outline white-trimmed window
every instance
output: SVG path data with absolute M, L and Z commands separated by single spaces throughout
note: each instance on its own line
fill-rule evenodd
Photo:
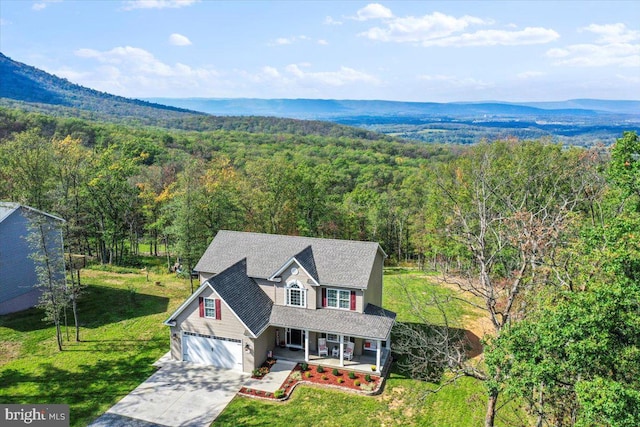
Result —
M 339 343 L 339 336 L 336 334 L 326 334 L 326 340 L 329 342 L 334 342 Z
M 286 295 L 286 305 L 300 307 L 306 307 L 306 290 L 302 286 L 300 282 L 296 280 L 288 283 L 285 289 Z
M 326 333 L 328 334 L 324 334 L 322 335 L 326 338 L 327 342 L 335 343 L 339 343 L 340 341 L 340 336 L 337 334 Z M 351 336 L 344 336 L 342 341 L 346 344 L 347 342 L 354 341 Z
M 351 293 L 349 290 L 335 289 L 328 288 L 326 292 L 327 298 L 327 307 L 337 308 L 344 309 L 350 309 Z
M 216 318 L 216 308 L 215 299 L 211 298 L 204 298 L 204 316 L 207 318 Z

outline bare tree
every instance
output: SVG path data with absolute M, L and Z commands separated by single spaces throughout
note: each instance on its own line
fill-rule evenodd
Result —
M 571 223 L 588 198 L 591 168 L 585 162 L 584 151 L 563 150 L 560 146 L 538 142 L 507 141 L 490 144 L 480 144 L 439 174 L 440 205 L 436 208 L 446 213 L 441 238 L 455 241 L 463 250 L 462 260 L 454 274 L 446 268 L 441 278 L 444 282 L 456 285 L 466 297 L 458 297 L 465 302 L 486 312 L 493 327 L 492 335 L 496 336 L 511 323 L 526 316 L 529 296 L 555 281 L 553 269 L 556 252 L 570 240 Z M 499 395 L 501 391 L 502 375 L 499 367 L 486 372 L 476 366 L 469 367 L 465 360 L 455 356 L 446 358 L 456 373 L 487 381 L 488 395 L 485 427 L 494 426 Z M 451 337 L 440 337 L 440 348 L 450 353 Z M 439 334 L 433 332 L 425 344 L 438 345 L 437 338 Z

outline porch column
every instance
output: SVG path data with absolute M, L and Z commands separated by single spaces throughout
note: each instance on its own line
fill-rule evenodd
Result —
M 390 350 L 390 333 L 385 342 L 385 348 L 388 350 Z
M 340 357 L 340 366 L 343 367 L 344 367 L 344 339 L 343 335 L 340 335 L 339 341 L 340 345 L 340 353 L 339 351 Z
M 381 340 L 376 340 L 376 369 L 379 373 L 381 370 L 381 365 L 380 367 L 381 361 Z
M 305 362 L 309 362 L 309 330 L 304 330 L 305 337 L 304 341 L 305 355 Z

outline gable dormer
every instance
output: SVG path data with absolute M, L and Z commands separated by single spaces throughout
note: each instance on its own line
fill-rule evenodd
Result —
M 279 268 L 268 280 L 273 281 L 277 281 L 279 280 L 286 281 L 289 276 L 294 276 L 306 279 L 306 283 L 312 286 L 320 286 L 319 279 L 311 246 L 307 246 L 307 247 L 292 257 Z

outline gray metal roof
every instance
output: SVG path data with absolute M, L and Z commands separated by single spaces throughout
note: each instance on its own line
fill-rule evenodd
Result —
M 286 306 L 274 305 L 271 310 L 270 325 L 274 326 L 304 329 L 364 338 L 387 340 L 395 319 L 395 313 L 380 308 L 369 304 L 366 308 L 364 313 L 326 308 L 313 310 Z
M 384 254 L 378 243 L 343 240 L 278 235 L 220 230 L 195 267 L 195 271 L 217 274 L 242 259 L 247 258 L 247 274 L 254 278 L 269 278 L 288 261 L 294 256 L 303 255 L 305 268 L 309 265 L 308 254 L 302 252 L 310 245 L 319 284 L 324 285 L 339 286 L 366 289 L 373 267 L 377 252 Z
M 243 259 L 221 273 L 209 279 L 208 282 L 211 286 L 249 329 L 256 337 L 268 325 L 271 311 L 272 301 L 264 292 L 254 280 L 247 276 L 246 271 L 246 260 Z

